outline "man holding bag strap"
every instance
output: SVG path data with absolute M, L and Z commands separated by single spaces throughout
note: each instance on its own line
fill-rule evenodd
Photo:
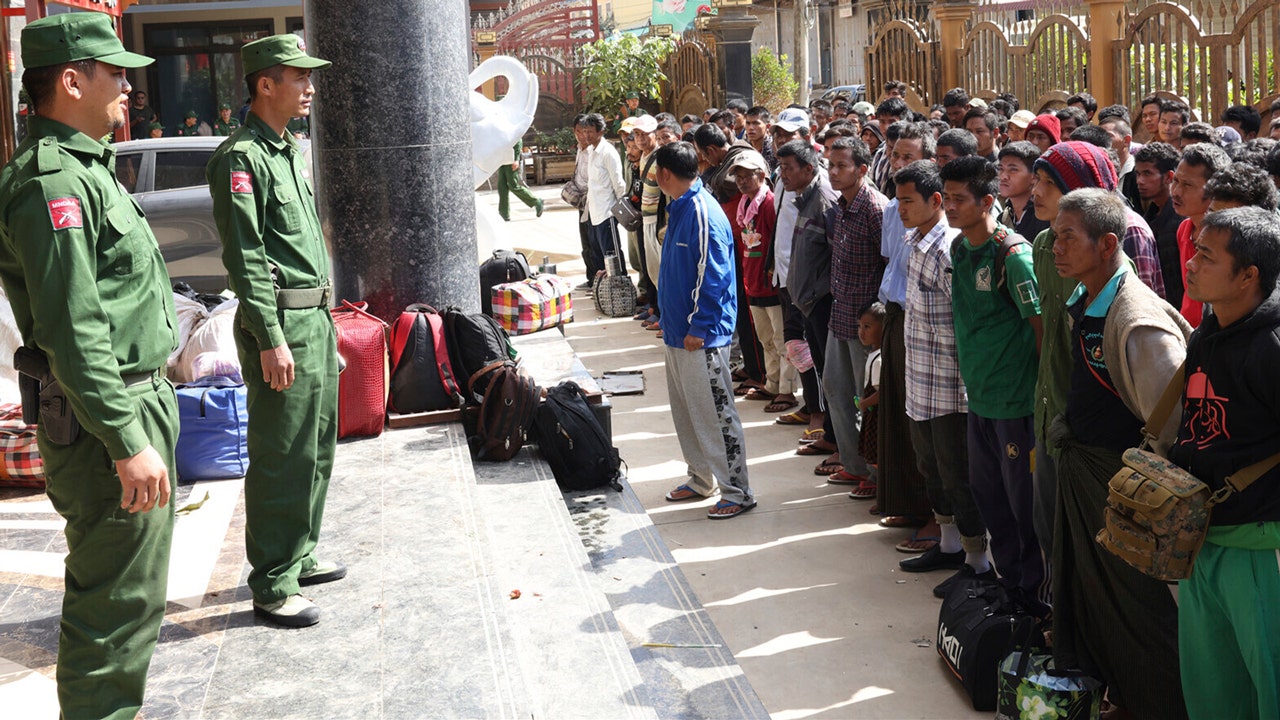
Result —
M 1210 213 L 1203 218 L 1193 257 L 1187 262 L 1186 293 L 1191 300 L 1213 307 L 1189 341 L 1186 363 L 1186 382 L 1181 427 L 1169 458 L 1216 491 L 1222 488 L 1226 477 L 1272 455 L 1280 445 L 1280 387 L 1275 374 L 1280 362 L 1280 294 L 1275 290 L 1280 269 L 1280 218 L 1260 208 L 1246 207 Z M 1189 714 L 1192 719 L 1280 718 L 1280 555 L 1280 468 L 1273 468 L 1247 487 L 1214 507 L 1207 536 L 1189 578 L 1179 584 L 1179 639 L 1182 679 Z
M 0 272 L 25 344 L 14 361 L 24 376 L 24 405 L 40 406 L 38 445 L 47 475 L 47 493 L 55 509 L 66 519 L 65 587 L 57 664 L 58 699 L 63 718 L 133 718 L 142 706 L 147 673 L 164 614 L 173 522 L 174 448 L 179 430 L 175 393 L 161 371 L 177 343 L 175 314 L 163 258 L 140 209 L 115 178 L 115 150 L 101 139 L 127 122 L 128 69 L 145 67 L 154 60 L 124 50 L 108 17 L 99 13 L 67 13 L 36 20 L 22 30 L 23 84 L 37 112 L 29 121 L 29 134 L 0 175 Z M 18 717 L 32 712 L 12 705 L 3 714 Z M 38 398 L 29 393 L 35 380 L 42 384 Z
M 335 330 L 329 310 L 329 261 L 303 154 L 287 128 L 290 118 L 309 116 L 313 91 L 311 71 L 328 67 L 331 63 L 307 55 L 300 37 L 287 33 L 248 43 L 241 50 L 251 104 L 245 125 L 231 135 L 211 158 L 206 171 L 223 246 L 222 256 L 232 289 L 240 300 L 236 338 L 248 394 L 250 466 L 245 480 L 246 552 L 253 568 L 248 579 L 256 614 L 282 626 L 303 627 L 319 622 L 320 608 L 300 594 L 300 587 L 344 578 L 345 565 L 316 558 L 316 549 L 334 457 L 337 434 L 338 365 Z

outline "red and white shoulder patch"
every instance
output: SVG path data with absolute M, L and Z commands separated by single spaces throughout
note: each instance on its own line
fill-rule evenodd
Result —
M 253 194 L 253 177 L 251 173 L 244 171 L 231 171 L 231 192 Z
M 83 228 L 83 223 L 80 199 L 75 197 L 66 197 L 48 201 L 49 212 L 54 230 L 60 230 L 72 228 Z

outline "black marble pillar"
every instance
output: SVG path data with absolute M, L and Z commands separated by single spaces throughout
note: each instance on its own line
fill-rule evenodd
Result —
M 719 83 L 726 91 L 726 100 L 742 99 L 753 106 L 753 89 L 751 67 L 752 53 L 751 46 L 752 34 L 761 21 L 742 7 L 726 7 L 720 9 L 719 15 L 709 18 L 708 27 L 715 37 L 720 72 Z
M 311 54 L 333 61 L 331 68 L 314 73 L 317 91 L 313 135 L 320 213 L 333 252 L 336 300 L 367 300 L 375 314 L 390 322 L 409 303 L 424 302 L 439 307 L 455 304 L 470 312 L 479 311 L 469 108 L 469 24 L 466 0 L 384 0 L 357 4 L 346 0 L 309 0 L 305 5 L 307 37 Z

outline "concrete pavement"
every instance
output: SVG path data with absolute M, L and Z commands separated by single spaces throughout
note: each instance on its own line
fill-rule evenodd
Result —
M 737 400 L 746 434 L 751 482 L 760 505 L 742 518 L 713 522 L 704 516 L 713 499 L 695 505 L 666 503 L 663 494 L 683 480 L 684 470 L 669 415 L 661 342 L 631 319 L 598 318 L 586 293 L 575 293 L 575 322 L 566 327 L 566 336 L 587 368 L 597 377 L 607 370 L 644 370 L 646 393 L 613 397 L 613 438 L 628 466 L 630 484 L 768 711 L 779 720 L 807 718 L 978 718 L 958 684 L 945 668 L 934 649 L 939 602 L 930 591 L 947 573 L 916 575 L 899 572 L 897 562 L 907 556 L 893 549 L 909 531 L 880 528 L 867 503 L 849 499 L 846 486 L 831 486 L 812 472 L 820 457 L 795 456 L 798 428 L 775 425 L 763 402 Z M 547 203 L 542 219 L 522 207 L 513 209 L 512 223 L 501 223 L 498 244 L 522 249 L 535 264 L 546 254 L 576 284 L 583 273 L 575 212 L 558 199 L 558 186 L 533 188 Z M 481 193 L 483 202 L 496 209 L 496 193 Z

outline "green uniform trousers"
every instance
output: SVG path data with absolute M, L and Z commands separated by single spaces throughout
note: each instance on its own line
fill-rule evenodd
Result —
M 338 378 L 336 336 L 331 316 L 326 308 L 277 310 L 280 325 L 295 362 L 295 382 L 287 391 L 277 392 L 264 382 L 258 344 L 237 319 L 237 342 L 248 398 L 248 439 L 249 466 L 245 481 L 246 525 L 246 553 L 252 568 L 248 582 L 255 600 L 266 605 L 299 593 L 298 575 L 316 566 L 315 554 L 336 447 Z
M 56 677 L 62 719 L 134 718 L 143 703 L 146 678 L 166 606 L 169 558 L 175 514 L 172 500 L 167 506 L 133 514 L 121 508 L 122 487 L 104 443 L 82 429 L 79 439 L 69 446 L 51 444 L 39 433 L 39 448 L 47 476 L 47 493 L 54 507 L 66 521 L 65 533 L 68 547 Z M 178 412 L 173 386 L 163 379 L 126 389 L 149 440 L 167 464 L 172 490 L 176 485 L 174 451 L 178 433 Z
M 505 220 L 510 220 L 509 207 L 509 193 L 514 195 L 529 207 L 536 207 L 538 200 L 524 183 L 520 175 L 508 165 L 503 165 L 498 172 L 499 215 Z
M 1182 681 L 1189 715 L 1193 720 L 1236 720 L 1280 717 L 1280 549 L 1258 550 L 1224 546 L 1206 541 L 1197 559 L 1191 577 L 1179 583 L 1179 639 Z

